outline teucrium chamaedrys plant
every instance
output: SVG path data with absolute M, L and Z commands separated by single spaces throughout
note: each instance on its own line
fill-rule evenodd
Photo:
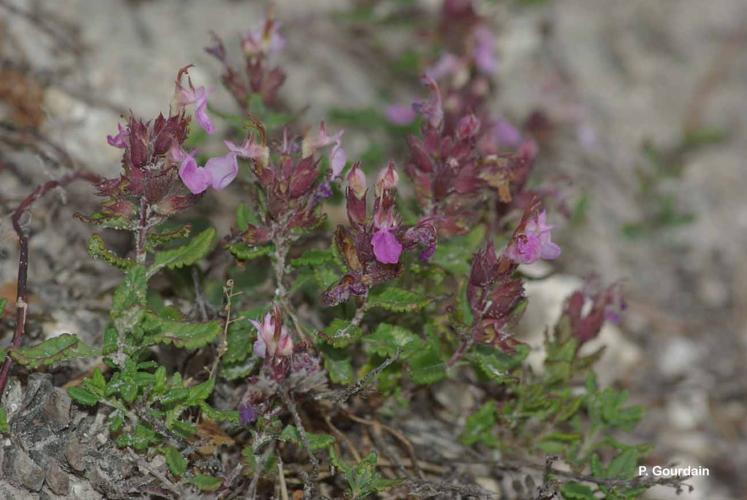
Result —
M 384 420 L 410 414 L 415 393 L 428 397 L 431 387 L 445 379 L 479 387 L 480 401 L 457 431 L 467 461 L 477 451 L 494 466 L 517 474 L 516 495 L 577 499 L 634 497 L 657 481 L 635 477 L 635 467 L 649 447 L 624 443 L 618 432 L 631 429 L 641 417 L 641 408 L 625 406 L 626 392 L 598 386 L 592 369 L 600 354 L 580 350 L 624 307 L 618 286 L 603 288 L 592 284 L 570 296 L 554 329 L 546 334 L 544 370 L 535 374 L 523 363 L 530 349 L 512 334 L 526 304 L 522 266 L 561 256 L 548 220 L 554 192 L 529 183 L 539 149 L 530 132 L 491 115 L 487 105 L 496 68 L 492 33 L 469 1 L 445 0 L 440 33 L 443 55 L 424 67 L 425 98 L 409 108 L 390 106 L 383 115 L 396 124 L 391 139 L 407 145 L 408 157 L 379 166 L 347 161 L 342 129 L 331 133 L 325 123 L 297 131 L 277 96 L 286 74 L 270 62 L 283 45 L 276 20 L 268 19 L 242 38 L 243 69 L 233 66 L 219 37 L 207 51 L 223 65 L 221 78 L 242 114 L 221 113 L 208 106 L 208 88 L 194 86 L 187 66 L 178 71 L 171 111 L 148 121 L 129 115 L 107 142 L 122 151 L 122 175 L 99 183 L 100 211 L 80 218 L 98 227 L 130 234 L 133 251 L 120 254 L 108 248 L 102 236 L 91 236 L 90 254 L 120 269 L 125 275 L 113 294 L 110 322 L 103 335 L 104 368 L 98 368 L 68 392 L 79 405 L 107 407 L 110 435 L 118 446 L 165 457 L 168 489 L 177 494 L 187 485 L 228 496 L 239 487 L 249 497 L 270 495 L 274 484 L 287 493 L 289 473 L 308 499 L 331 493 L 360 498 L 392 489 L 394 496 L 446 491 L 464 496 L 486 493 L 469 484 L 429 481 L 420 466 L 448 467 L 436 448 L 422 457 L 407 438 Z M 199 212 L 205 192 L 222 190 L 238 179 L 243 193 L 232 231 L 221 239 L 211 226 L 195 233 L 183 220 Z M 18 362 L 32 367 L 97 352 L 71 336 L 9 352 Z M 213 135 L 218 117 L 228 126 L 225 154 L 202 160 L 199 129 Z M 410 456 L 407 467 L 382 436 L 384 428 Z M 377 396 L 359 399 L 358 394 L 376 388 Z M 365 170 L 380 168 L 371 184 Z M 213 460 L 223 445 L 223 462 Z

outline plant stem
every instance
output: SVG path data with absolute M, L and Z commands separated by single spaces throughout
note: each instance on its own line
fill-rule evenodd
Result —
M 28 311 L 27 294 L 27 287 L 29 256 L 29 232 L 26 224 L 20 220 L 28 211 L 33 203 L 52 189 L 64 186 L 78 180 L 83 180 L 93 184 L 100 182 L 102 179 L 94 173 L 83 171 L 74 171 L 58 179 L 49 181 L 39 186 L 21 202 L 12 215 L 12 224 L 19 241 L 19 260 L 17 282 L 16 311 L 16 325 L 11 343 L 11 349 L 20 347 L 24 334 Z M 7 356 L 0 370 L 0 398 L 4 392 L 11 367 L 13 362 L 11 356 Z
M 148 224 L 148 217 L 149 207 L 144 196 L 140 198 L 139 220 L 136 235 L 136 262 L 141 265 L 145 265 L 147 254 L 146 247 L 146 243 Z

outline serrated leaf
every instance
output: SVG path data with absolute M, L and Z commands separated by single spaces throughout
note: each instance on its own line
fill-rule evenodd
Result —
M 167 465 L 172 474 L 177 477 L 182 476 L 186 472 L 188 463 L 187 461 L 178 450 L 172 447 L 169 447 L 164 450 L 164 456 Z
M 311 249 L 306 251 L 299 257 L 291 260 L 291 266 L 296 267 L 308 266 L 311 267 L 320 266 L 327 263 L 335 262 L 335 258 L 334 253 L 330 250 Z
M 481 406 L 477 411 L 468 417 L 463 431 L 459 439 L 466 445 L 469 446 L 480 442 L 488 446 L 495 446 L 498 442 L 493 434 L 493 430 L 496 424 L 496 407 L 494 402 L 488 401 Z
M 634 478 L 636 474 L 636 467 L 638 459 L 638 451 L 634 448 L 630 448 L 623 451 L 612 460 L 607 468 L 606 475 L 609 478 L 630 480 Z
M 421 296 L 411 291 L 390 287 L 369 296 L 368 304 L 368 308 L 381 308 L 393 312 L 410 312 L 424 307 L 429 301 Z
M 432 384 L 446 377 L 446 365 L 437 350 L 432 345 L 411 356 L 407 361 L 410 371 L 410 377 L 414 383 L 424 385 Z
M 0 405 L 0 433 L 5 433 L 9 432 L 9 427 L 8 423 L 6 410 L 2 407 Z
M 19 364 L 33 368 L 50 365 L 57 362 L 80 357 L 91 357 L 99 354 L 98 351 L 84 343 L 75 335 L 71 334 L 63 334 L 44 341 L 42 343 L 28 347 L 21 347 L 10 351 L 10 356 Z
M 312 433 L 307 431 L 305 434 L 311 451 L 315 451 L 326 448 L 332 445 L 336 441 L 332 435 Z M 300 434 L 297 428 L 292 425 L 287 425 L 283 430 L 278 438 L 282 441 L 295 443 L 302 446 L 302 442 Z
M 230 253 L 238 260 L 250 260 L 271 254 L 274 249 L 273 245 L 251 246 L 244 244 L 232 244 L 227 247 Z
M 593 491 L 589 486 L 576 482 L 569 482 L 562 485 L 561 490 L 562 497 L 566 500 L 593 500 L 596 498 Z
M 344 348 L 356 342 L 362 336 L 362 331 L 360 327 L 352 324 L 348 321 L 336 318 L 331 324 L 320 332 L 320 338 L 326 343 L 336 348 Z
M 145 345 L 161 343 L 166 344 L 171 344 L 177 347 L 191 350 L 200 348 L 208 344 L 221 334 L 222 327 L 218 321 L 212 321 L 204 323 L 188 323 L 166 320 L 162 320 L 149 316 L 149 321 L 153 320 L 150 324 L 150 329 L 144 341 Z
M 219 478 L 212 476 L 204 474 L 199 474 L 189 479 L 191 484 L 192 484 L 202 491 L 210 492 L 215 491 L 222 485 L 223 481 Z
M 128 259 L 120 257 L 107 248 L 102 238 L 98 235 L 94 234 L 90 238 L 88 242 L 88 253 L 95 259 L 100 259 L 115 267 L 126 270 L 133 266 L 134 262 Z
M 129 334 L 142 319 L 144 314 L 147 296 L 147 281 L 145 267 L 137 265 L 129 269 L 126 274 L 124 279 L 115 291 L 112 301 L 111 317 L 117 332 L 123 336 Z
M 475 364 L 486 376 L 499 383 L 504 383 L 511 378 L 509 376 L 512 371 L 520 366 L 529 353 L 528 346 L 518 345 L 514 354 L 508 354 L 498 349 L 491 348 L 486 346 L 480 346 L 468 354 L 467 358 Z
M 341 349 L 337 349 L 327 346 L 323 346 L 322 349 L 324 361 L 324 366 L 332 382 L 339 384 L 349 384 L 353 382 L 354 378 L 353 370 L 349 353 Z
M 236 225 L 240 232 L 246 231 L 249 225 L 252 220 L 252 216 L 250 208 L 244 203 L 240 203 L 236 209 Z
M 164 268 L 175 269 L 194 264 L 207 255 L 212 249 L 215 243 L 216 237 L 216 233 L 215 229 L 211 227 L 203 231 L 190 240 L 186 245 L 156 253 L 154 262 L 148 272 L 148 277 L 152 276 Z
M 385 479 L 380 475 L 376 469 L 378 457 L 374 451 L 370 453 L 356 464 L 352 465 L 347 464 L 338 457 L 332 448 L 330 448 L 330 460 L 335 466 L 343 472 L 343 475 L 347 481 L 353 498 L 363 498 L 375 493 L 383 491 L 399 483 L 399 480 L 391 480 Z
M 377 327 L 373 334 L 369 335 L 364 338 L 364 342 L 370 350 L 379 355 L 386 357 L 395 355 L 398 351 L 401 352 L 401 357 L 405 359 L 421 350 L 424 346 L 424 341 L 412 332 L 400 326 L 381 323 Z
M 95 406 L 100 401 L 100 397 L 87 389 L 79 386 L 75 386 L 67 389 L 68 394 L 73 400 L 82 405 L 87 406 Z

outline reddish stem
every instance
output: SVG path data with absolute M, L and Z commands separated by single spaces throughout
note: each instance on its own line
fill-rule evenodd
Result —
M 16 313 L 16 325 L 10 348 L 18 348 L 21 344 L 24 335 L 28 309 L 27 298 L 27 282 L 29 249 L 28 245 L 29 235 L 20 220 L 23 216 L 37 200 L 51 190 L 71 183 L 78 180 L 84 180 L 91 183 L 97 183 L 101 181 L 101 177 L 91 172 L 78 171 L 67 174 L 56 180 L 49 181 L 39 186 L 21 202 L 12 215 L 12 224 L 19 241 L 19 260 L 17 284 Z M 0 369 L 0 398 L 4 392 L 13 361 L 9 354 Z

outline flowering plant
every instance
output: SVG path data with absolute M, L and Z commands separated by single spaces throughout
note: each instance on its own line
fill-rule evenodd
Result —
M 123 152 L 118 178 L 96 180 L 101 210 L 78 218 L 104 229 L 131 233 L 132 248 L 112 250 L 101 234 L 90 237 L 89 252 L 125 274 L 113 295 L 109 321 L 100 347 L 83 346 L 76 338 L 52 339 L 32 348 L 15 345 L 1 356 L 32 368 L 78 357 L 101 355 L 105 361 L 67 390 L 77 404 L 101 411 L 115 444 L 146 456 L 163 455 L 162 470 L 154 475 L 174 497 L 194 491 L 268 498 L 276 487 L 287 499 L 289 487 L 305 498 L 431 495 L 490 496 L 498 493 L 480 487 L 476 470 L 449 463 L 475 458 L 518 479 L 510 486 L 518 497 L 583 499 L 635 497 L 653 484 L 681 484 L 634 476 L 649 447 L 617 438 L 641 419 L 641 408 L 625 405 L 627 393 L 598 386 L 593 368 L 602 350 L 586 351 L 608 320 L 617 321 L 624 306 L 619 285 L 578 290 L 568 298 L 556 326 L 546 332 L 540 371 L 531 370 L 525 362 L 531 348 L 516 333 L 525 308 L 528 266 L 562 257 L 551 220 L 562 220 L 551 211 L 553 192 L 530 183 L 540 148 L 531 127 L 517 127 L 490 112 L 487 105 L 499 68 L 492 31 L 469 0 L 445 0 L 437 31 L 442 56 L 421 63 L 426 96 L 409 107 L 390 105 L 380 114 L 395 126 L 387 129 L 406 153 L 382 163 L 349 162 L 342 129 L 332 133 L 325 122 L 304 129 L 285 119 L 279 91 L 286 74 L 270 62 L 285 46 L 277 21 L 269 17 L 240 39 L 244 70 L 235 68 L 220 37 L 206 50 L 221 63 L 223 88 L 232 96 L 240 114 L 215 113 L 207 103 L 213 91 L 193 84 L 187 66 L 178 70 L 170 112 L 146 121 L 130 113 L 106 141 Z M 456 460 L 432 440 L 418 441 L 397 428 L 421 419 L 438 427 L 437 399 L 450 415 L 448 437 L 458 449 Z M 208 200 L 227 189 L 240 198 L 232 228 L 221 237 L 203 216 Z M 201 160 L 197 126 L 212 136 L 223 134 L 222 154 Z M 450 385 L 474 396 L 466 408 L 449 408 L 442 395 Z M 457 471 L 460 479 L 445 483 L 438 474 Z

